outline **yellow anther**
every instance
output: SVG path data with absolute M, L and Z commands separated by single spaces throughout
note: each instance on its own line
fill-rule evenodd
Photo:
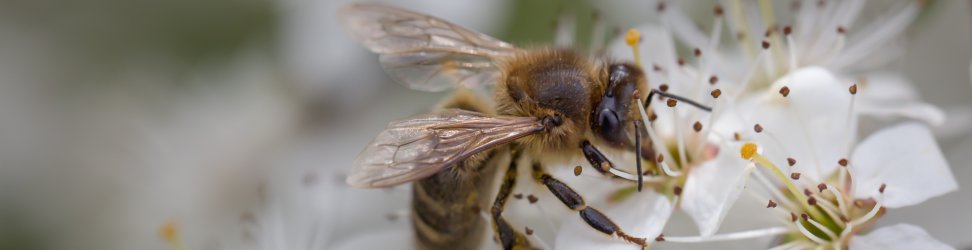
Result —
M 632 48 L 632 51 L 634 55 L 634 60 L 637 66 L 641 67 L 640 50 L 638 45 L 641 39 L 641 35 L 637 30 L 632 28 L 628 30 L 625 36 L 625 42 L 628 46 Z
M 640 34 L 636 29 L 632 28 L 627 31 L 627 32 L 625 36 L 625 41 L 628 46 L 637 46 L 637 45 L 641 38 Z
M 740 151 L 740 154 L 743 159 L 747 160 L 752 159 L 752 158 L 756 153 L 757 149 L 757 145 L 753 143 L 745 143 L 742 147 Z
M 170 221 L 164 224 L 160 229 L 160 234 L 163 238 L 165 241 L 170 242 L 175 241 L 178 237 L 178 228 L 177 226 L 174 222 Z
M 184 244 L 180 238 L 178 226 L 173 221 L 169 221 L 162 225 L 159 232 L 162 237 L 169 245 L 171 249 L 176 250 L 187 250 L 187 248 Z

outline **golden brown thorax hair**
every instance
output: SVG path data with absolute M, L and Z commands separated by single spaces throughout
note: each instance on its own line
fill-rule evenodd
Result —
M 559 116 L 563 122 L 558 126 L 547 128 L 547 132 L 524 138 L 520 142 L 532 146 L 534 150 L 552 150 L 559 151 L 578 147 L 588 131 L 589 121 L 593 104 L 598 102 L 604 90 L 606 72 L 586 58 L 572 51 L 566 50 L 542 49 L 522 53 L 513 57 L 501 64 L 503 69 L 495 91 L 498 113 L 502 115 L 533 117 L 540 119 L 549 116 Z

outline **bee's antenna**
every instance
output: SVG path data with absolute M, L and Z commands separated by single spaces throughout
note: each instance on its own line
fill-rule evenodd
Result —
M 640 121 L 636 120 L 634 121 L 635 135 L 635 144 L 636 166 L 637 179 L 638 184 L 637 188 L 638 192 L 641 192 L 643 184 L 643 177 L 641 157 L 641 149 L 640 130 L 639 125 Z
M 679 101 L 684 102 L 703 110 L 710 112 L 712 111 L 712 108 L 698 103 L 690 99 L 686 98 L 676 95 L 660 91 L 656 89 L 652 89 L 649 94 L 644 104 L 644 108 L 647 109 L 651 105 L 652 97 L 656 94 L 669 98 Z M 674 102 L 670 102 L 669 105 L 674 107 Z

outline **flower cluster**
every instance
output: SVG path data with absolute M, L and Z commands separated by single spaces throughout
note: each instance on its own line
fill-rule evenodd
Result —
M 689 107 L 657 105 L 642 113 L 656 153 L 655 162 L 659 169 L 646 182 L 665 183 L 646 193 L 628 199 L 642 199 L 672 207 L 659 210 L 625 201 L 608 206 L 617 211 L 643 211 L 635 214 L 616 213 L 620 221 L 641 221 L 628 225 L 656 241 L 688 243 L 747 239 L 774 236 L 774 249 L 806 249 L 811 248 L 848 249 L 950 249 L 916 226 L 902 224 L 874 229 L 869 228 L 889 209 L 914 205 L 959 188 L 928 127 L 942 124 L 945 115 L 935 107 L 919 101 L 903 76 L 875 70 L 893 58 L 897 39 L 922 6 L 922 2 L 900 2 L 867 24 L 855 25 L 864 1 L 820 1 L 812 5 L 793 5 L 781 12 L 769 1 L 750 2 L 730 1 L 728 6 L 714 6 L 712 30 L 707 34 L 671 4 L 659 3 L 657 9 L 661 25 L 649 25 L 628 31 L 627 38 L 611 46 L 614 56 L 631 57 L 643 64 L 653 88 L 691 98 L 714 108 L 710 113 Z M 780 224 L 741 232 L 717 234 L 723 221 L 729 214 L 736 200 L 759 200 L 768 210 L 747 216 L 777 218 Z M 571 221 L 562 228 L 556 243 L 558 249 L 582 249 L 606 246 L 603 237 L 593 234 L 578 238 L 574 231 L 586 231 L 584 223 Z M 675 211 L 685 212 L 697 224 L 700 235 L 688 237 L 664 236 L 665 219 Z M 881 129 L 858 143 L 858 120 L 861 116 L 910 118 L 914 120 Z M 691 51 L 687 57 L 678 56 L 679 44 Z M 722 39 L 722 33 L 736 34 L 733 39 Z M 792 20 L 774 20 L 779 16 L 793 16 Z M 656 192 L 667 199 L 656 201 Z M 633 247 L 614 244 L 619 250 Z M 732 40 L 730 47 L 719 43 Z
M 943 111 L 919 100 L 905 78 L 892 72 L 882 72 L 880 67 L 896 58 L 901 34 L 922 8 L 920 0 L 881 4 L 881 14 L 868 20 L 859 20 L 866 4 L 863 0 L 798 2 L 777 7 L 772 1 L 729 1 L 713 7 L 711 30 L 704 31 L 672 3 L 659 2 L 656 7 L 658 22 L 635 28 L 607 48 L 614 58 L 630 58 L 642 66 L 651 88 L 690 99 L 713 109 L 703 110 L 662 97 L 639 105 L 646 142 L 638 156 L 611 155 L 625 159 L 642 159 L 646 170 L 639 177 L 611 169 L 617 178 L 583 172 L 582 167 L 558 168 L 566 171 L 553 174 L 573 186 L 607 216 L 628 234 L 646 239 L 652 244 L 682 244 L 771 238 L 771 245 L 752 246 L 776 249 L 951 249 L 915 225 L 900 224 L 875 228 L 875 224 L 888 210 L 915 205 L 959 188 L 929 128 L 944 123 Z M 640 247 L 597 231 L 576 215 L 566 213 L 553 197 L 536 198 L 545 188 L 535 183 L 521 183 L 509 207 L 512 219 L 542 225 L 523 229 L 535 246 L 563 249 L 635 249 Z M 272 206 L 255 218 L 256 240 L 264 248 L 308 248 L 323 247 L 326 209 L 319 201 L 314 210 L 291 210 L 294 200 L 280 206 Z M 372 235 L 334 248 L 352 249 L 407 246 L 408 233 Z M 738 232 L 719 232 L 724 220 L 731 216 L 747 216 L 777 223 Z M 667 221 L 676 213 L 684 213 L 697 225 L 698 235 L 686 236 L 665 235 Z M 867 134 L 865 139 L 859 141 L 859 121 L 862 117 L 901 118 L 908 120 Z M 162 233 L 174 249 L 185 249 L 173 225 L 167 223 Z M 758 202 L 766 211 L 730 213 L 737 202 Z M 291 199 L 295 191 L 271 192 Z

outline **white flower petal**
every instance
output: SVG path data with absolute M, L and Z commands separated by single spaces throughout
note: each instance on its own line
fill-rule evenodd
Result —
M 936 126 L 943 124 L 945 121 L 945 113 L 935 106 L 920 101 L 918 93 L 906 78 L 898 74 L 883 72 L 881 73 L 876 73 L 865 76 L 867 83 L 858 86 L 859 90 L 857 97 L 857 111 L 862 114 L 880 117 L 903 117 L 920 120 Z
M 879 189 L 882 184 L 887 184 L 883 197 L 885 206 L 892 208 L 902 207 L 917 204 L 934 197 L 956 190 L 958 186 L 942 153 L 929 130 L 925 126 L 918 123 L 907 123 L 878 131 L 859 144 L 855 150 L 849 167 L 853 175 L 854 198 L 880 197 Z
M 696 223 L 702 236 L 710 236 L 716 233 L 725 217 L 745 187 L 745 183 L 747 161 L 738 156 L 739 147 L 721 148 L 718 157 L 693 169 L 690 173 L 685 184 L 680 206 Z
M 635 195 L 609 208 L 599 210 L 614 221 L 620 228 L 630 235 L 637 237 L 645 237 L 651 240 L 661 233 L 672 211 L 672 205 L 666 197 L 646 189 L 644 192 Z M 556 236 L 555 249 L 639 249 L 639 246 L 602 233 L 592 228 L 576 215 L 568 218 Z
M 944 124 L 946 119 L 945 112 L 936 106 L 927 103 L 915 101 L 881 102 L 877 102 L 868 100 L 862 100 L 858 105 L 857 109 L 861 114 L 884 118 L 904 117 L 923 121 L 936 126 Z
M 763 96 L 748 108 L 743 108 L 743 114 L 750 113 L 749 122 L 761 124 L 765 131 L 753 136 L 765 145 L 759 145 L 765 149 L 765 155 L 772 161 L 781 166 L 786 163 L 787 158 L 794 158 L 798 161 L 794 167 L 782 169 L 801 173 L 805 178 L 801 182 L 819 181 L 836 169 L 836 163 L 840 158 L 845 158 L 855 134 L 856 116 L 849 115 L 850 109 L 850 95 L 847 90 L 830 71 L 817 67 L 801 68 L 778 79 Z M 783 97 L 779 92 L 784 85 L 790 90 L 787 97 Z M 752 123 L 745 132 L 752 133 Z
M 908 224 L 896 224 L 896 225 L 879 228 L 866 235 L 856 237 L 851 239 L 849 248 L 852 250 L 869 250 L 920 249 L 924 250 L 955 249 L 939 241 L 930 236 L 926 231 L 919 227 Z

